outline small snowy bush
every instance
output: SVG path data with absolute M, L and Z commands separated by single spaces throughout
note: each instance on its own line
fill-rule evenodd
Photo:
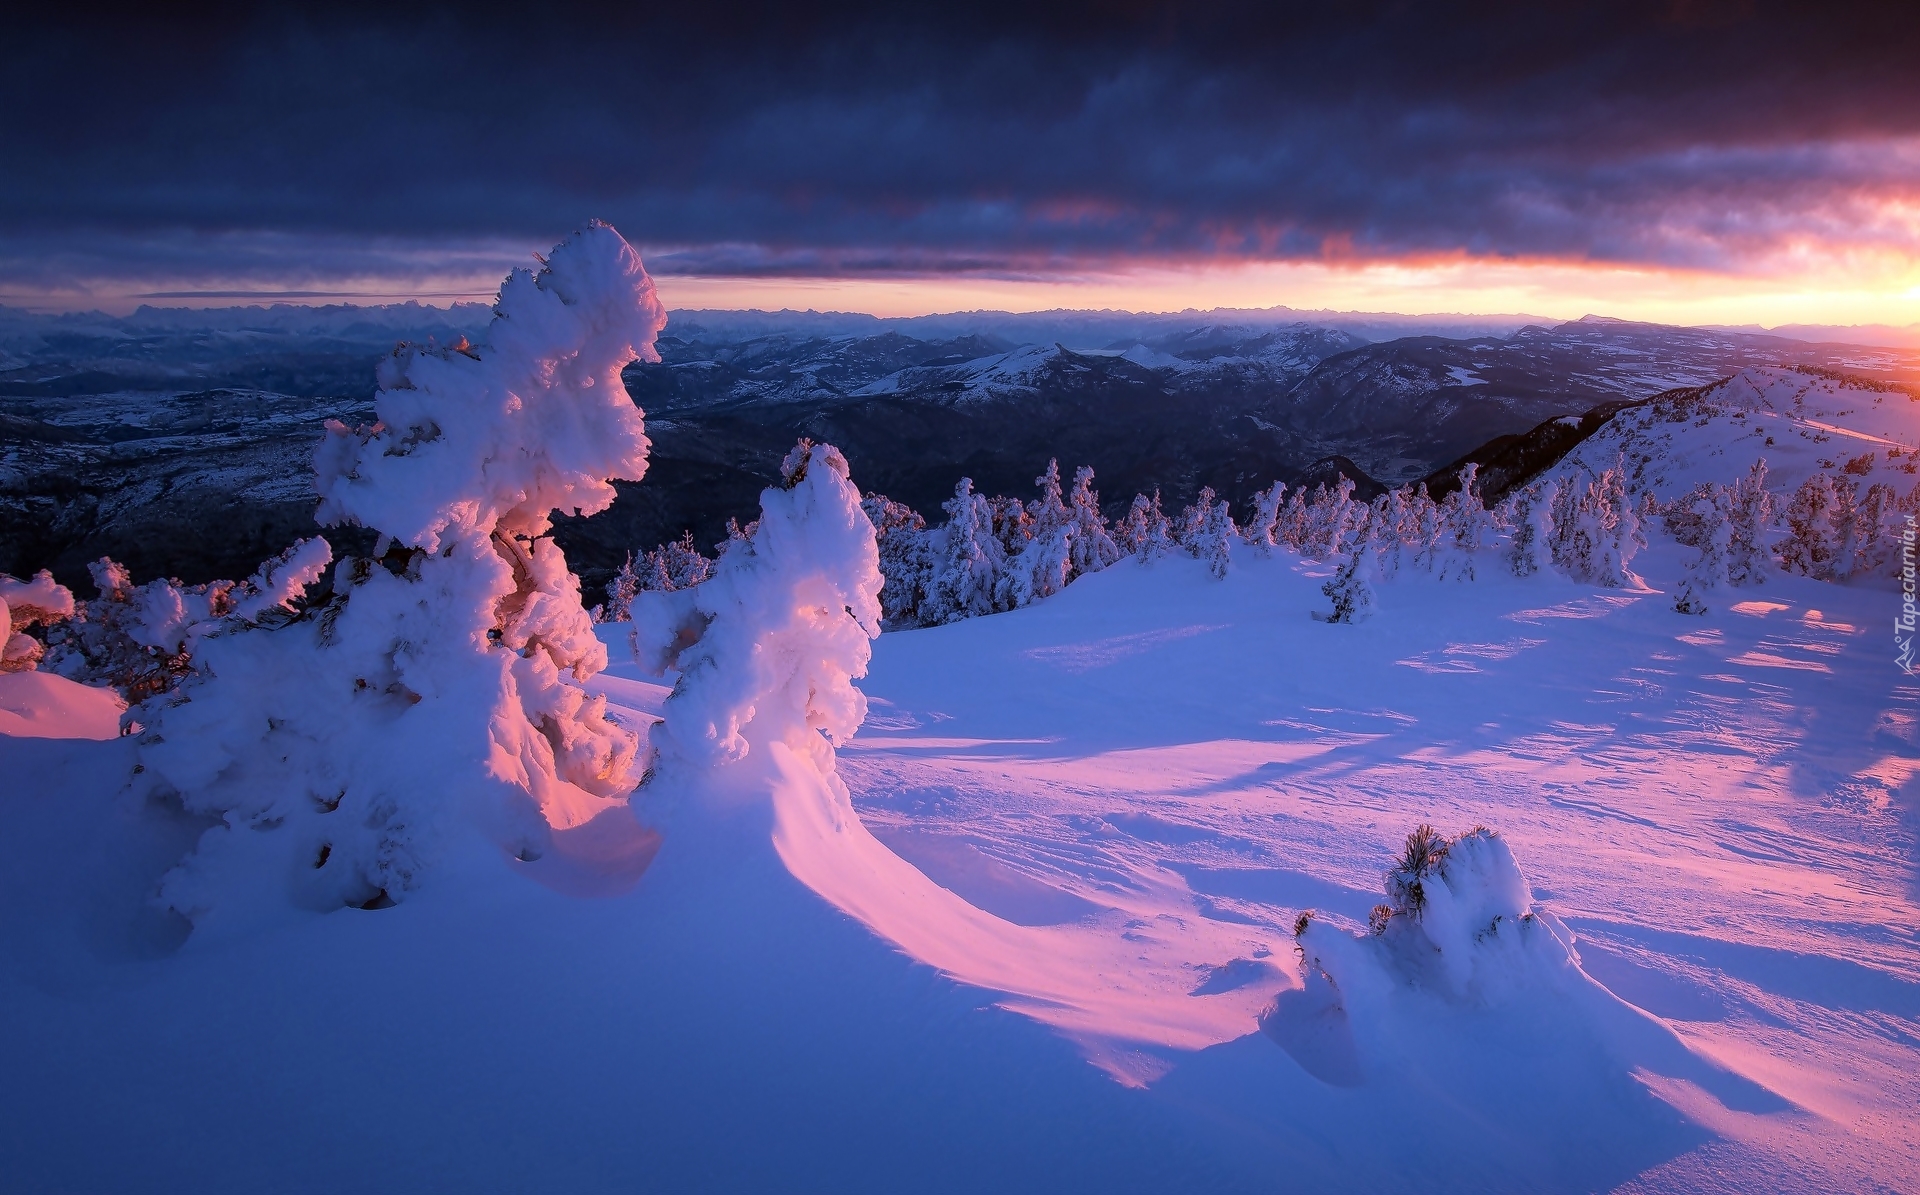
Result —
M 33 578 L 25 582 L 0 572 L 0 672 L 19 672 L 35 670 L 45 650 L 39 641 L 26 633 L 28 627 L 37 624 L 49 627 L 71 617 L 76 610 L 72 592 L 54 581 L 49 571 L 42 570 Z
M 1297 925 L 1296 938 L 1304 968 L 1324 975 L 1337 988 L 1368 981 L 1358 968 L 1396 983 L 1410 984 L 1452 1001 L 1495 1003 L 1528 986 L 1559 983 L 1575 966 L 1571 936 L 1555 917 L 1532 907 L 1530 887 L 1505 840 L 1495 831 L 1479 826 L 1450 839 L 1423 823 L 1408 836 L 1403 853 L 1384 876 L 1385 902 L 1374 909 L 1367 934 L 1357 939 L 1310 916 Z

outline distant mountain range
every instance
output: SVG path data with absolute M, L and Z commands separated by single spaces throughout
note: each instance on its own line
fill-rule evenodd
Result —
M 1526 434 L 1543 422 L 1714 380 L 1751 365 L 1808 364 L 1910 384 L 1920 383 L 1920 352 L 1590 318 L 1559 324 L 1372 340 L 1376 325 L 1279 319 L 1271 312 L 1139 316 L 1114 312 L 994 313 L 891 320 L 812 313 L 676 313 L 659 341 L 662 362 L 631 367 L 627 387 L 646 412 L 654 450 L 649 476 L 600 517 L 563 522 L 558 534 L 589 586 L 615 570 L 626 553 L 692 530 L 702 544 L 718 540 L 728 517 L 747 517 L 796 437 L 830 441 L 845 451 L 860 485 L 907 502 L 932 518 L 963 474 L 984 491 L 1027 494 L 1049 458 L 1091 466 L 1110 508 L 1156 488 L 1176 507 L 1207 484 L 1238 504 L 1275 479 L 1297 484 L 1349 474 L 1367 491 L 1417 480 L 1498 438 Z M 240 576 L 295 535 L 312 533 L 308 456 L 323 418 L 371 419 L 372 362 L 398 339 L 449 341 L 482 333 L 489 309 L 475 303 L 455 308 L 262 308 L 190 313 L 148 308 L 127 317 L 0 315 L 0 571 L 53 567 L 63 581 L 85 585 L 85 561 L 110 553 L 144 575 Z

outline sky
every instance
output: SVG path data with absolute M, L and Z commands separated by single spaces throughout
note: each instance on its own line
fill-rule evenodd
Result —
M 1771 5 L 1758 0 L 1450 5 L 1399 3 L 1030 3 L 909 17 L 886 5 L 203 5 L 183 15 L 152 4 L 10 19 L 11 54 L 0 89 L 0 304 L 52 309 L 259 302 L 487 299 L 503 275 L 590 218 L 608 219 L 636 243 L 673 307 L 792 307 L 904 314 L 975 309 L 1247 307 L 1618 316 L 1681 323 L 1913 323 L 1920 318 L 1920 17 L 1914 5 Z

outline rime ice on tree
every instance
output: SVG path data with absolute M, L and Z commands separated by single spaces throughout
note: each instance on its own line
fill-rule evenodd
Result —
M 605 702 L 579 687 L 607 662 L 561 551 L 547 535 L 554 510 L 592 515 L 613 502 L 611 479 L 640 479 L 649 445 L 620 373 L 635 358 L 656 359 L 652 343 L 666 316 L 637 255 L 611 227 L 595 222 L 555 249 L 540 272 L 515 271 L 503 285 L 485 341 L 438 348 L 403 346 L 379 366 L 378 423 L 355 430 L 333 422 L 315 456 L 321 521 L 369 526 L 383 533 L 378 559 L 345 559 L 335 570 L 333 600 L 280 630 L 212 636 L 198 646 L 195 675 L 175 697 L 153 700 L 142 710 L 144 783 L 219 823 L 164 883 L 165 902 L 197 919 L 289 890 L 314 909 L 401 899 L 430 868 L 474 841 L 530 859 L 544 852 L 552 831 L 589 820 L 636 784 L 637 735 L 605 717 Z

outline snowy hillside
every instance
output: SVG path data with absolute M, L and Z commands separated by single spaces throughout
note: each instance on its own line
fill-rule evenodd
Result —
M 658 557 L 665 584 L 622 591 L 618 622 L 588 614 L 554 519 L 607 512 L 619 482 L 652 484 L 651 433 L 622 383 L 631 362 L 653 359 L 665 313 L 632 246 L 597 222 L 508 280 L 479 342 L 401 347 L 380 363 L 373 421 L 319 428 L 311 471 L 327 536 L 300 539 L 241 579 L 188 585 L 94 562 L 95 597 L 77 599 L 48 572 L 0 583 L 0 1073 L 0 1168 L 14 1190 L 1596 1191 L 1909 1191 L 1920 1168 L 1919 692 L 1884 629 L 1901 615 L 1896 529 L 1915 512 L 1907 393 L 1817 372 L 1762 368 L 1656 405 L 1490 511 L 1469 467 L 1453 493 L 1260 490 L 1244 523 L 1210 490 L 1173 516 L 1143 494 L 1110 526 L 1083 471 L 1047 470 L 1031 503 L 955 489 L 939 528 L 863 488 L 838 447 L 801 439 L 716 557 Z M 1740 436 L 1787 444 L 1777 474 L 1744 469 Z
M 1728 483 L 1764 456 L 1774 488 L 1790 493 L 1815 472 L 1839 473 L 1862 487 L 1884 482 L 1904 492 L 1913 486 L 1920 471 L 1920 402 L 1910 391 L 1860 378 L 1811 370 L 1750 368 L 1679 401 L 1624 411 L 1573 451 L 1559 471 L 1584 468 L 1595 473 L 1623 457 L 1629 465 L 1636 486 L 1668 501 L 1704 480 Z
M 627 843 L 609 823 L 534 865 L 502 857 L 442 879 L 394 910 L 293 916 L 241 942 L 184 944 L 139 898 L 191 830 L 119 797 L 133 744 L 0 739 L 6 765 L 7 1019 L 35 1030 L 6 1035 L 3 1155 L 28 1189 L 414 1189 L 428 1178 L 455 1186 L 1067 1190 L 1272 1189 L 1593 1190 L 1901 1190 L 1913 1173 L 1920 951 L 1911 937 L 1915 690 L 1893 683 L 1880 635 L 1887 594 L 1784 577 L 1748 607 L 1698 621 L 1671 613 L 1658 595 L 1601 594 L 1561 579 L 1383 585 L 1381 614 L 1357 628 L 1313 623 L 1322 568 L 1290 558 L 1244 559 L 1224 583 L 1182 558 L 1109 570 L 1028 611 L 880 639 L 866 688 L 873 713 L 839 758 L 865 833 L 787 825 L 774 849 L 746 825 L 715 847 L 671 820 L 661 840 Z M 1385 989 L 1337 1013 L 1297 966 L 1291 926 L 1309 908 L 1332 931 L 1361 932 L 1402 839 L 1417 824 L 1497 827 L 1531 882 L 1530 903 L 1571 929 L 1581 970 L 1486 1001 Z M 659 711 L 666 692 L 625 664 L 598 685 L 628 717 Z M 643 797 L 643 823 L 669 813 Z M 1655 583 L 1679 568 L 1665 549 Z

